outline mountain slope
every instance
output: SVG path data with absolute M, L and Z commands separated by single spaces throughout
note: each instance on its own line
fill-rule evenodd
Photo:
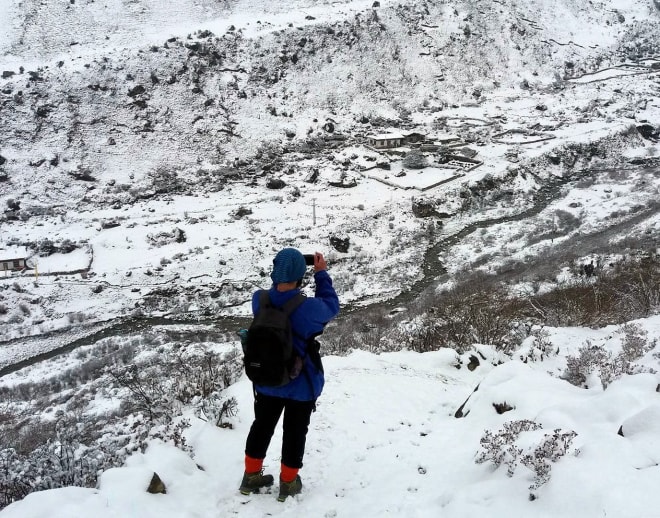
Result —
M 0 512 L 3 518 L 94 516 L 154 517 L 233 516 L 317 516 L 321 517 L 402 515 L 412 517 L 523 516 L 596 518 L 602 516 L 651 516 L 660 503 L 657 493 L 659 451 L 654 437 L 660 425 L 657 398 L 658 377 L 647 370 L 658 367 L 657 346 L 637 362 L 638 374 L 623 376 L 602 389 L 608 373 L 595 370 L 582 388 L 556 377 L 565 372 L 567 358 L 588 342 L 617 354 L 622 346 L 616 326 L 599 330 L 547 328 L 547 339 L 558 353 L 527 363 L 512 360 L 495 367 L 503 357 L 482 345 L 462 357 L 447 349 L 421 354 L 406 352 L 377 355 L 357 351 L 346 357 L 325 357 L 327 384 L 311 423 L 302 477 L 305 484 L 302 495 L 278 504 L 273 493 L 244 497 L 238 494 L 245 438 L 251 421 L 251 386 L 245 377 L 228 390 L 239 400 L 239 414 L 231 420 L 234 427 L 221 429 L 194 418 L 186 436 L 195 453 L 194 460 L 170 445 L 153 440 L 146 452 L 131 456 L 124 467 L 109 470 L 101 475 L 99 489 L 68 488 L 34 493 Z M 519 437 L 489 451 L 486 429 L 495 434 L 508 422 L 532 420 L 543 428 L 521 432 Z M 522 452 L 531 452 L 548 437 L 574 432 L 563 450 L 560 440 L 552 453 L 540 449 L 538 468 L 522 462 Z M 276 432 L 266 462 L 266 471 L 278 475 L 281 433 Z M 649 343 L 660 336 L 660 318 L 655 317 L 637 322 L 648 334 Z M 154 495 L 144 492 L 155 470 L 166 485 L 167 493 Z M 486 452 L 500 452 L 506 463 L 496 467 L 491 460 L 478 464 L 474 460 Z M 465 368 L 471 355 L 481 358 L 474 372 Z M 518 354 L 534 354 L 532 339 Z M 469 395 L 461 419 L 452 416 Z M 520 456 L 507 447 L 513 443 L 521 450 Z M 500 415 L 495 404 L 510 408 Z M 549 471 L 545 479 L 541 465 Z

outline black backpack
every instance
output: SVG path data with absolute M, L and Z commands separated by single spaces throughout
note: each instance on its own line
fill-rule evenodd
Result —
M 250 325 L 244 345 L 244 364 L 247 376 L 255 384 L 266 386 L 281 386 L 287 384 L 299 374 L 302 367 L 302 358 L 296 354 L 293 345 L 293 333 L 290 322 L 290 315 L 305 299 L 304 295 L 299 293 L 288 301 L 280 308 L 272 305 L 267 291 L 263 290 L 259 295 L 260 309 Z

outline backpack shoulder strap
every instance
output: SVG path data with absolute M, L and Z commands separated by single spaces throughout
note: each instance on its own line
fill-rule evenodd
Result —
M 302 304 L 306 297 L 302 293 L 298 293 L 284 304 L 282 307 L 282 309 L 288 317 L 296 308 Z
M 262 308 L 271 306 L 271 303 L 269 295 L 267 290 L 261 290 L 259 293 L 259 307 Z

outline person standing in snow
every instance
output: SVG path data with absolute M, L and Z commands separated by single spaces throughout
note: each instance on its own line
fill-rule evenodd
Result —
M 314 338 L 322 333 L 326 324 L 339 313 L 339 301 L 327 269 L 327 263 L 322 254 L 317 252 L 314 256 L 315 297 L 306 299 L 289 315 L 294 338 L 294 349 L 303 360 L 302 373 L 284 385 L 277 387 L 254 385 L 254 419 L 246 441 L 245 456 L 245 470 L 239 491 L 247 495 L 274 484 L 274 477 L 263 473 L 263 462 L 273 434 L 282 413 L 284 413 L 279 496 L 277 500 L 281 501 L 302 491 L 302 483 L 298 471 L 302 468 L 307 433 L 312 412 L 316 410 L 316 401 L 324 387 L 324 375 L 317 343 Z M 268 293 L 272 306 L 280 307 L 299 293 L 303 277 L 307 268 L 304 256 L 295 248 L 284 248 L 274 257 L 271 278 L 273 283 Z M 252 299 L 252 308 L 255 315 L 260 311 L 260 291 L 256 291 Z

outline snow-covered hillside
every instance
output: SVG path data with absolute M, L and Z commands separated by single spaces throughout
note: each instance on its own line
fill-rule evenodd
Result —
M 421 354 L 405 352 L 376 355 L 358 351 L 346 357 L 326 357 L 327 384 L 309 429 L 302 494 L 281 504 L 276 501 L 276 492 L 243 497 L 236 491 L 242 474 L 244 442 L 252 418 L 251 385 L 245 377 L 229 389 L 239 402 L 239 414 L 231 420 L 235 427 L 221 429 L 195 419 L 186 435 L 195 452 L 192 459 L 172 445 L 153 442 L 145 453 L 131 456 L 124 467 L 109 470 L 101 476 L 99 489 L 65 488 L 32 494 L 0 512 L 2 518 L 70 517 L 74 516 L 179 518 L 201 516 L 239 516 L 259 518 L 266 516 L 352 517 L 356 516 L 457 517 L 480 516 L 593 518 L 605 516 L 657 517 L 660 451 L 657 440 L 660 418 L 657 372 L 626 375 L 603 388 L 605 373 L 594 371 L 584 389 L 557 377 L 565 371 L 567 356 L 576 356 L 587 341 L 618 355 L 623 337 L 616 326 L 599 330 L 546 328 L 553 352 L 541 362 L 510 361 L 494 367 L 503 358 L 488 347 L 480 346 L 462 358 L 447 349 Z M 532 420 L 543 428 L 525 431 L 498 449 L 488 450 L 482 438 L 486 429 L 496 435 L 507 422 Z M 543 444 L 548 437 L 571 435 L 569 441 L 549 441 L 538 468 L 523 463 L 524 456 Z M 266 460 L 266 472 L 278 473 L 281 436 L 277 433 Z M 648 343 L 660 337 L 660 317 L 636 322 L 647 333 Z M 145 491 L 155 471 L 165 484 L 167 494 L 150 494 Z M 486 451 L 502 453 L 502 465 L 496 468 L 492 461 L 474 462 Z M 658 346 L 638 363 L 658 369 Z M 471 371 L 465 367 L 472 355 L 479 357 L 480 366 Z M 533 349 L 532 339 L 520 352 L 522 358 Z M 462 419 L 453 416 L 467 398 Z M 511 408 L 500 415 L 494 405 Z M 541 476 L 543 465 L 549 469 L 548 477 Z M 522 451 L 507 450 L 512 443 Z
M 578 179 L 586 171 L 652 161 L 657 157 L 658 85 L 658 8 L 650 1 L 610 2 L 588 6 L 567 0 L 563 2 L 474 3 L 470 2 L 192 2 L 10 2 L 3 5 L 5 29 L 1 37 L 0 198 L 5 210 L 0 237 L 0 259 L 26 257 L 31 268 L 24 276 L 4 276 L 0 335 L 13 339 L 135 314 L 211 315 L 246 312 L 247 293 L 262 281 L 274 251 L 287 244 L 328 254 L 343 302 L 367 302 L 402 291 L 421 277 L 425 249 L 475 220 L 514 213 L 542 196 L 547 182 L 559 177 Z M 400 157 L 366 148 L 366 135 L 405 128 L 424 132 L 431 141 L 449 135 L 471 148 L 481 166 L 435 188 L 434 171 L 401 170 Z M 648 215 L 635 232 L 653 239 L 657 234 L 657 177 L 643 169 L 621 190 L 605 177 L 602 197 L 568 201 L 577 217 L 591 219 L 575 232 L 593 232 L 592 216 L 610 212 L 609 190 L 615 189 L 621 216 L 641 206 Z M 417 217 L 412 205 L 422 198 L 448 219 Z M 476 244 L 468 254 L 448 265 L 453 269 L 465 268 L 482 247 Z M 566 210 L 560 193 L 545 217 L 527 226 L 547 225 L 553 210 Z M 351 244 L 337 252 L 332 239 Z M 495 190 L 484 198 L 479 182 Z

